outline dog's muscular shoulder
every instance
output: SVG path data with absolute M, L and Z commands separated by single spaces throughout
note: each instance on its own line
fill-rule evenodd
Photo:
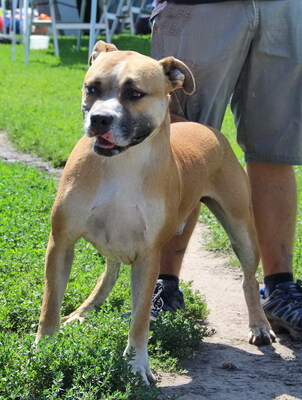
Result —
M 217 169 L 217 165 L 220 165 L 225 156 L 225 152 L 231 152 L 231 150 L 227 140 L 220 132 L 213 128 L 193 122 L 183 121 L 179 122 L 175 122 L 171 124 L 171 146 L 175 155 L 175 157 L 179 165 L 183 169 L 191 169 L 193 163 L 197 163 L 201 166 L 198 170 L 211 176 L 211 171 Z

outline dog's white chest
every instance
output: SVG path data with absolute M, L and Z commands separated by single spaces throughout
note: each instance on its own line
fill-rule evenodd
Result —
M 163 204 L 159 201 L 151 200 L 146 198 L 138 186 L 139 182 L 134 183 L 115 181 L 111 181 L 101 186 L 92 203 L 89 205 L 86 223 L 84 238 L 95 246 L 100 252 L 103 255 L 122 262 L 128 264 L 132 263 L 147 247 L 151 247 L 162 227 L 157 221 L 163 221 L 163 215 L 164 211 Z

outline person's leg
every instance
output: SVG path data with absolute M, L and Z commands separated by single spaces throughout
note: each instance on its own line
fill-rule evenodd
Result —
M 269 281 L 269 295 L 274 289 L 274 279 L 292 280 L 292 260 L 297 203 L 295 177 L 292 165 L 302 164 L 302 125 L 299 111 L 295 104 L 301 104 L 302 66 L 302 28 L 298 23 L 301 35 L 293 35 L 302 12 L 302 4 L 291 0 L 285 1 L 277 0 L 273 2 L 255 1 L 255 13 L 259 16 L 249 54 L 232 96 L 232 109 L 236 119 L 238 142 L 244 151 L 252 192 L 253 205 L 261 252 L 265 281 Z
M 261 254 L 265 288 L 264 289 L 262 304 L 267 317 L 276 333 L 282 329 L 290 333 L 293 339 L 302 340 L 302 285 L 294 280 L 292 265 L 297 205 L 295 174 L 292 166 L 266 163 L 248 162 L 247 169 L 251 185 L 252 201 Z
M 272 2 L 255 0 L 255 10 L 259 16 L 255 34 L 248 57 L 237 84 L 232 99 L 232 109 L 235 115 L 239 142 L 244 152 L 251 185 L 253 206 L 262 259 L 265 284 L 263 306 L 265 312 L 274 329 L 284 328 L 296 339 L 302 339 L 302 284 L 293 280 L 292 262 L 297 204 L 295 177 L 292 165 L 302 164 L 302 134 L 301 111 L 296 105 L 301 104 L 302 66 L 302 27 L 299 23 L 302 13 L 302 3 L 291 0 L 286 1 L 278 0 Z
M 172 96 L 171 105 L 171 112 L 187 120 L 206 124 L 220 129 L 224 114 L 230 97 L 239 75 L 247 53 L 252 36 L 249 24 L 248 10 L 244 1 L 233 4 L 227 3 L 203 4 L 191 6 L 168 3 L 164 10 L 156 16 L 153 27 L 151 53 L 152 57 L 159 59 L 172 55 L 186 63 L 192 71 L 196 81 L 196 89 L 194 94 L 190 96 L 182 94 L 182 91 L 176 91 L 178 95 Z M 162 272 L 178 275 L 184 252 L 193 229 L 189 230 L 190 224 L 186 224 L 187 235 L 175 236 L 162 252 Z M 220 50 L 212 51 L 216 48 L 219 43 Z M 175 248 L 176 255 L 173 254 Z
M 161 263 L 161 274 L 173 275 L 178 277 L 179 275 L 183 259 L 186 249 L 195 226 L 198 219 L 200 210 L 200 205 L 192 213 L 188 219 L 184 228 L 183 232 L 179 235 L 175 235 L 166 245 L 162 250 Z
M 181 90 L 173 92 L 171 98 L 171 112 L 187 120 L 206 124 L 220 129 L 225 110 L 245 60 L 253 34 L 249 18 L 249 12 L 252 1 L 243 2 L 206 4 L 200 4 L 195 6 L 179 5 L 168 3 L 166 7 L 156 18 L 153 25 L 151 55 L 157 59 L 172 55 L 186 63 L 192 71 L 196 81 L 196 91 L 192 96 L 183 95 Z M 163 248 L 159 280 L 161 285 L 170 280 L 175 288 L 175 294 L 178 290 L 178 278 L 184 254 L 195 225 L 198 212 L 189 219 L 182 235 L 173 237 L 169 243 Z M 153 304 L 158 308 L 161 287 L 156 287 Z
M 295 175 L 292 166 L 276 164 L 252 162 L 247 162 L 247 170 L 251 186 L 253 208 L 260 247 L 263 271 L 266 276 L 276 273 L 292 273 L 292 263 L 296 215 L 297 201 Z
M 184 299 L 182 293 L 179 289 L 179 276 L 183 258 L 191 236 L 199 216 L 200 206 L 198 206 L 193 211 L 186 222 L 185 226 L 182 233 L 174 236 L 171 239 L 162 250 L 161 258 L 160 273 L 157 282 L 152 301 L 151 314 L 152 317 L 156 317 L 156 314 L 160 311 L 174 311 L 178 309 L 183 310 L 185 309 Z

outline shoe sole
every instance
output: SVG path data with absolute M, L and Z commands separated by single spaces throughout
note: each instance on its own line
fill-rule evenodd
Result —
M 270 322 L 272 328 L 275 333 L 283 333 L 285 332 L 289 334 L 291 338 L 295 341 L 302 341 L 302 332 L 300 331 L 298 331 L 290 327 L 281 320 L 272 319 L 268 317 L 268 321 Z

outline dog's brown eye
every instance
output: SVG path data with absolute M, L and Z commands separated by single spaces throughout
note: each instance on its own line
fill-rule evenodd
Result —
M 89 95 L 96 95 L 98 92 L 98 90 L 95 86 L 91 85 L 86 85 L 85 88 L 86 93 Z
M 131 92 L 130 90 L 129 97 L 129 98 L 133 100 L 137 100 L 145 96 L 145 93 L 139 92 L 141 91 L 133 90 Z

